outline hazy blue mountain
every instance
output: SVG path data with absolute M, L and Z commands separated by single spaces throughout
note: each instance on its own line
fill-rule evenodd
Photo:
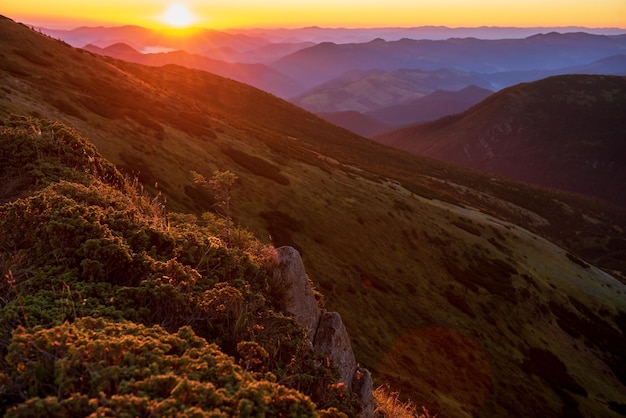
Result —
M 389 42 L 379 38 L 366 43 L 339 44 L 326 42 L 299 51 L 274 62 L 272 67 L 312 87 L 332 79 L 352 70 L 366 70 L 377 69 L 389 71 L 404 68 L 419 68 L 425 70 L 436 70 L 442 68 L 450 68 L 470 72 L 489 73 L 515 71 L 548 70 L 579 66 L 614 55 L 626 53 L 626 36 L 608 36 L 583 33 L 549 33 L 530 36 L 522 39 L 482 40 L 473 38 L 438 40 L 439 41 L 403 39 Z

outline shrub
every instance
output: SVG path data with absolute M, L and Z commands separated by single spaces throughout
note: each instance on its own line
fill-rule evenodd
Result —
M 2 122 L 0 126 L 0 176 L 19 176 L 27 179 L 30 186 L 44 186 L 60 180 L 65 180 L 87 184 L 96 178 L 111 185 L 119 185 L 123 183 L 123 178 L 114 166 L 100 156 L 93 145 L 83 138 L 75 131 L 57 122 L 21 116 L 13 116 Z
M 85 318 L 48 329 L 36 328 L 30 331 L 20 328 L 14 332 L 0 375 L 3 381 L 0 392 L 5 403 L 6 417 L 45 416 L 66 417 L 95 415 L 96 416 L 144 415 L 160 416 L 180 414 L 205 414 L 213 416 L 264 416 L 315 417 L 315 405 L 303 394 L 267 380 L 261 381 L 246 373 L 217 347 L 196 336 L 190 328 L 184 326 L 174 335 L 157 326 L 147 327 L 127 322 L 112 323 L 101 319 Z

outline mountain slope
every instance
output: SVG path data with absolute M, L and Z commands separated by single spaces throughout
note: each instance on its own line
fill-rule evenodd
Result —
M 626 105 L 626 78 L 605 76 L 573 76 L 558 76 L 527 84 L 523 84 L 501 91 L 462 114 L 383 135 L 379 141 L 413 152 L 509 178 L 600 197 L 626 206 L 626 123 L 623 116 Z
M 358 361 L 374 372 L 376 383 L 385 383 L 442 416 L 616 416 L 626 403 L 626 375 L 621 358 L 624 342 L 625 292 L 626 213 L 622 209 L 581 197 L 495 179 L 382 146 L 338 128 L 297 107 L 248 86 L 201 71 L 172 66 L 153 68 L 96 56 L 42 36 L 2 18 L 0 113 L 36 114 L 64 121 L 92 140 L 101 153 L 124 170 L 136 173 L 151 191 L 157 182 L 170 210 L 198 213 L 210 211 L 216 200 L 193 182 L 192 169 L 205 174 L 228 168 L 239 176 L 231 200 L 234 220 L 275 245 L 290 244 L 300 249 L 311 278 L 325 296 L 326 307 L 339 311 L 349 331 Z

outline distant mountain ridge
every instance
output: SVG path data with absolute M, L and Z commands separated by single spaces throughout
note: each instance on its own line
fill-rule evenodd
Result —
M 472 85 L 458 91 L 437 90 L 418 99 L 406 104 L 391 106 L 377 110 L 363 113 L 355 111 L 319 112 L 317 115 L 335 124 L 358 134 L 369 138 L 406 126 L 425 121 L 434 120 L 444 116 L 463 111 L 492 94 L 492 91 Z
M 595 196 L 626 206 L 626 77 L 582 75 L 566 75 L 518 85 L 502 90 L 463 113 L 385 134 L 376 140 L 415 153 L 510 178 Z
M 248 64 L 230 63 L 217 60 L 198 54 L 193 54 L 180 50 L 167 52 L 143 54 L 125 43 L 117 43 L 104 48 L 89 44 L 83 49 L 96 53 L 131 62 L 154 66 L 160 66 L 170 64 L 176 64 L 190 68 L 199 69 L 236 80 L 250 85 L 284 98 L 291 97 L 294 93 L 301 91 L 302 87 L 298 82 L 262 64 Z
M 244 35 L 232 34 L 210 29 L 198 28 L 187 33 L 182 33 L 175 36 L 169 36 L 167 32 L 131 25 L 111 27 L 81 27 L 70 30 L 60 30 L 41 28 L 41 31 L 53 37 L 62 39 L 71 45 L 77 47 L 82 47 L 88 44 L 92 44 L 99 47 L 105 47 L 118 43 L 125 43 L 141 52 L 147 46 L 154 47 L 169 48 L 179 50 L 185 50 L 191 53 L 200 53 L 207 49 L 209 45 L 215 48 L 227 46 L 239 50 L 246 50 L 268 44 L 268 42 L 262 39 L 249 37 Z
M 583 32 L 600 35 L 620 35 L 626 33 L 626 29 L 612 28 L 593 28 L 572 26 L 568 27 L 532 27 L 528 28 L 510 27 L 457 27 L 435 26 L 405 27 L 371 28 L 330 28 L 313 26 L 304 28 L 288 29 L 250 29 L 230 30 L 230 32 L 252 36 L 258 36 L 268 39 L 286 42 L 302 41 L 346 43 L 357 43 L 368 42 L 373 39 L 380 38 L 390 42 L 406 38 L 415 39 L 443 40 L 453 38 L 505 39 L 524 38 L 539 33 L 560 32 L 558 33 Z
M 312 46 L 313 42 L 274 42 L 260 37 L 202 28 L 196 28 L 188 32 L 176 33 L 171 37 L 167 32 L 136 26 L 120 26 L 116 27 L 82 27 L 70 30 L 60 30 L 40 28 L 42 32 L 54 37 L 61 39 L 76 47 L 83 47 L 90 44 L 101 48 L 105 48 L 117 43 L 125 43 L 142 53 L 183 50 L 192 54 L 197 54 L 219 60 L 235 63 L 267 63 L 306 47 Z
M 404 68 L 419 68 L 425 70 L 436 70 L 440 68 L 453 68 L 476 72 L 490 73 L 494 72 L 545 69 L 555 69 L 581 65 L 613 55 L 624 54 L 626 50 L 626 35 L 611 36 L 595 35 L 583 33 L 550 33 L 534 35 L 523 39 L 481 40 L 473 38 L 439 40 L 441 41 L 403 39 L 390 42 L 379 39 L 365 43 L 353 44 L 337 44 L 326 42 L 304 49 L 280 59 L 272 64 L 273 68 L 298 80 L 306 80 L 311 88 L 351 70 L 381 69 L 389 71 Z

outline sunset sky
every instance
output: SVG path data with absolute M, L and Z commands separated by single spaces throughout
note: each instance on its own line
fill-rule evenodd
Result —
M 178 10 L 187 9 L 190 13 L 184 24 L 221 29 L 232 27 L 300 27 L 313 25 L 327 27 L 371 27 L 440 25 L 452 27 L 505 26 L 533 27 L 540 26 L 563 26 L 608 27 L 626 28 L 626 0 L 384 0 L 306 0 L 302 1 L 284 0 L 223 0 L 219 1 L 203 0 L 118 0 L 96 1 L 74 0 L 12 0 L 2 2 L 0 13 L 17 21 L 33 25 L 54 28 L 71 28 L 83 25 L 112 25 L 131 24 L 155 28 L 169 26 L 164 16 L 169 7 L 178 3 Z

